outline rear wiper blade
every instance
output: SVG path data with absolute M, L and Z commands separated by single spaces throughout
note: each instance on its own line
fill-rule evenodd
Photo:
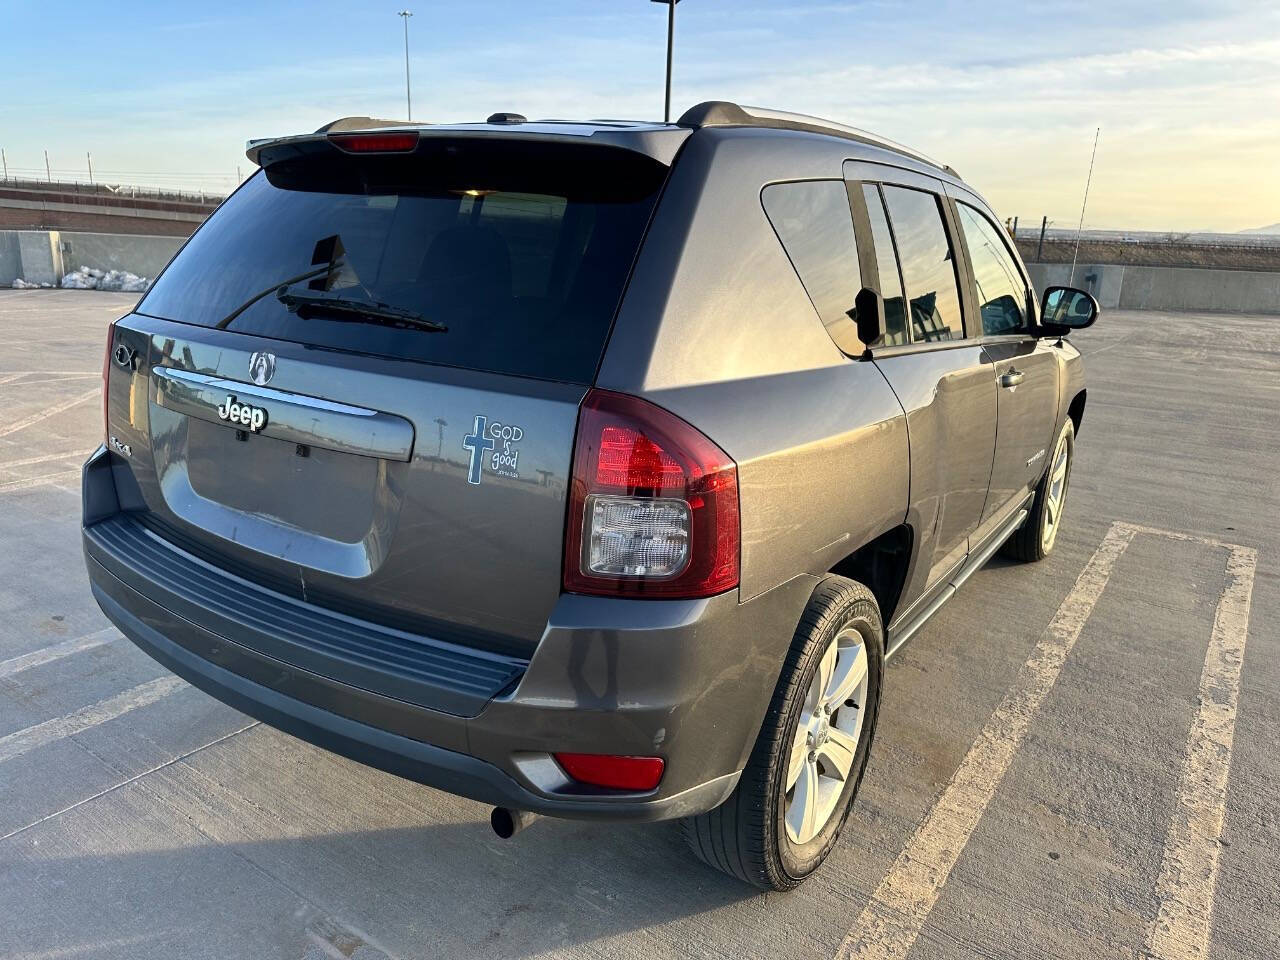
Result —
M 435 332 L 445 332 L 449 329 L 445 324 L 426 318 L 412 311 L 395 307 L 382 302 L 340 297 L 317 292 L 290 291 L 286 286 L 279 289 L 276 295 L 278 300 L 292 311 L 324 312 L 340 319 L 348 317 L 358 320 L 377 322 Z

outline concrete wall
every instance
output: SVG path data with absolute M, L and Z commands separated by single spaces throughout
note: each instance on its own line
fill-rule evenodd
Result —
M 50 283 L 56 285 L 62 274 L 56 234 L 37 231 L 19 231 L 15 233 L 19 252 L 21 277 L 31 283 Z
M 185 241 L 185 237 L 60 232 L 56 231 L 0 231 L 0 286 L 8 287 L 16 277 L 34 283 L 48 282 L 56 285 L 64 274 L 84 266 L 104 270 L 125 270 L 153 280 Z
M 1071 265 L 1058 263 L 1027 263 L 1028 269 L 1038 291 L 1050 285 L 1073 285 L 1092 292 L 1103 308 L 1121 309 L 1243 313 L 1280 315 L 1280 272 L 1246 271 L 1196 268 L 1079 264 L 1075 268 L 1074 283 L 1070 283 Z
M 21 254 L 17 234 L 10 231 L 0 231 L 0 286 L 8 286 L 15 279 L 21 275 L 22 269 Z
M 124 235 L 92 233 L 70 233 L 62 230 L 63 261 L 69 271 L 77 269 L 82 265 L 103 270 L 125 270 L 153 280 L 185 241 L 186 237 Z

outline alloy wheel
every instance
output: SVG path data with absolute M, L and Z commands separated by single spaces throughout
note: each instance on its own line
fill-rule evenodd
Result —
M 791 749 L 785 787 L 785 829 L 790 840 L 797 845 L 809 842 L 824 828 L 836 810 L 848 779 L 852 773 L 866 714 L 869 674 L 867 650 L 862 635 L 855 629 L 849 628 L 834 639 L 824 652 L 808 690 Z
M 1042 535 L 1042 549 L 1046 552 L 1053 547 L 1061 520 L 1065 502 L 1070 461 L 1070 446 L 1065 431 L 1060 438 L 1053 459 L 1045 490 L 1045 517 Z

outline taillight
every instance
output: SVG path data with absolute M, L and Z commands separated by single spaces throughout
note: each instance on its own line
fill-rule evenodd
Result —
M 553 756 L 570 777 L 579 783 L 621 790 L 644 791 L 656 788 L 661 779 L 664 769 L 664 760 L 659 757 L 557 753 Z
M 110 366 L 116 321 L 114 319 L 108 326 L 102 366 L 102 420 L 104 432 L 103 437 L 104 443 L 108 441 L 109 432 L 108 423 L 109 392 L 108 386 Z
M 740 541 L 739 500 L 736 464 L 726 453 L 685 421 L 645 400 L 593 388 L 580 407 L 570 490 L 563 583 L 567 592 L 615 596 L 670 598 L 697 598 L 721 593 L 738 586 Z
M 342 150 L 354 153 L 385 152 L 409 152 L 416 149 L 419 141 L 418 132 L 395 132 L 393 133 L 371 133 L 329 134 L 328 139 Z

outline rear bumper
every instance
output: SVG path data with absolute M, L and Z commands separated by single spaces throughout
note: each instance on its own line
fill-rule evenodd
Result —
M 288 598 L 278 598 L 291 619 L 263 624 L 221 596 L 229 591 L 270 594 L 225 573 L 226 583 L 211 582 L 218 569 L 203 563 L 199 590 L 155 556 L 155 550 L 172 550 L 175 563 L 194 559 L 149 533 L 149 549 L 135 549 L 108 532 L 128 519 L 110 511 L 115 501 L 105 451 L 86 463 L 84 549 L 92 590 L 104 612 L 130 640 L 169 669 L 212 696 L 283 731 L 363 763 L 476 801 L 562 817 L 644 821 L 692 815 L 715 807 L 731 793 L 752 746 L 795 623 L 813 585 L 800 579 L 743 605 L 731 594 L 700 601 L 631 601 L 562 595 L 534 656 L 493 696 L 477 697 L 475 688 L 444 696 L 395 676 L 395 657 L 372 673 L 361 656 L 302 657 L 289 641 L 292 622 L 310 614 Z M 618 793 L 572 783 L 549 756 L 554 751 L 664 756 L 667 768 L 657 789 L 645 794 Z M 446 664 L 456 674 L 464 661 Z

